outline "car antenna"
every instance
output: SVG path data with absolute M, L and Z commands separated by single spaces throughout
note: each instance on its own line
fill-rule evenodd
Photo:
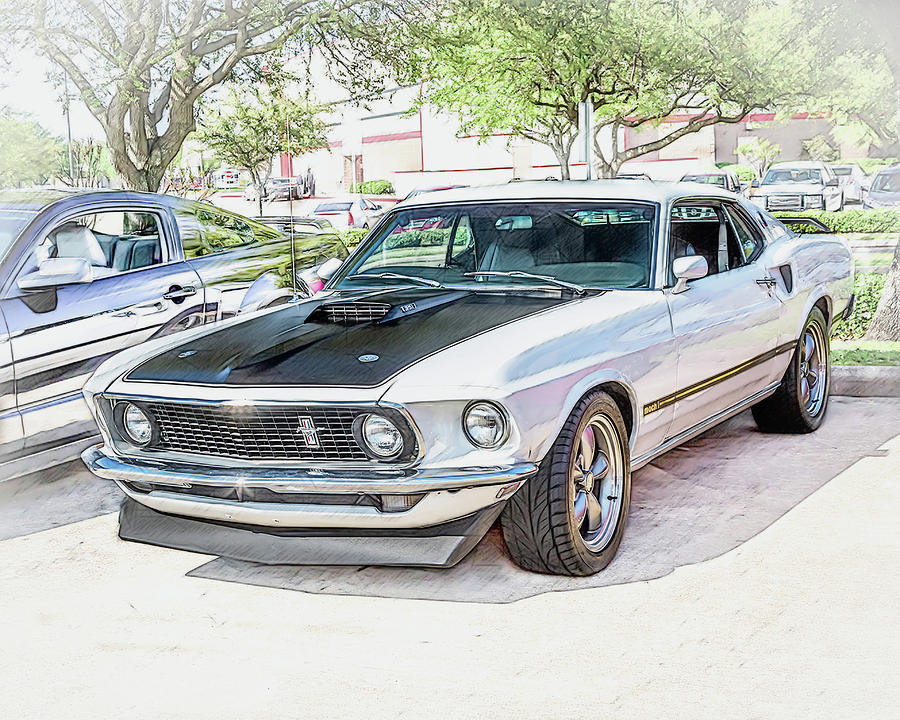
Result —
M 293 215 L 293 160 L 291 140 L 290 120 L 288 116 L 286 120 L 287 146 L 289 161 L 289 168 L 291 176 L 288 188 L 289 216 L 289 232 L 291 256 L 291 276 L 292 302 L 299 302 L 299 297 L 296 279 L 296 266 Z

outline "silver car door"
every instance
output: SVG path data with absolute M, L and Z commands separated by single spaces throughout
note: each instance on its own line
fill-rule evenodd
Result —
M 14 367 L 9 333 L 1 310 L 0 313 L 0 458 L 13 453 L 21 449 L 23 442 L 23 430 L 21 417 L 16 407 Z
M 763 240 L 752 221 L 743 214 L 741 219 L 752 226 L 753 236 L 741 241 L 725 205 L 716 201 L 698 201 L 674 207 L 670 225 L 669 268 L 674 257 L 693 254 L 705 256 L 711 271 L 706 277 L 689 282 L 685 292 L 668 294 L 678 358 L 676 392 L 669 401 L 675 404 L 674 419 L 668 435 L 674 436 L 727 409 L 765 388 L 772 377 L 782 303 L 775 294 L 765 271 L 756 260 L 764 248 Z
M 95 430 L 81 395 L 82 386 L 100 363 L 117 352 L 152 337 L 188 327 L 202 320 L 202 294 L 198 275 L 171 249 L 167 217 L 163 209 L 105 208 L 68 216 L 41 234 L 1 306 L 8 323 L 16 374 L 16 397 L 28 447 L 62 440 Z M 47 258 L 89 264 L 90 281 L 55 285 L 46 280 L 33 280 Z M 37 282 L 47 286 L 27 288 Z

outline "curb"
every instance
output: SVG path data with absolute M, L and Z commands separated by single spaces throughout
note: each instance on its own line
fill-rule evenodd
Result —
M 854 397 L 900 397 L 900 366 L 848 366 L 836 365 L 832 367 L 831 388 L 831 394 L 836 395 Z

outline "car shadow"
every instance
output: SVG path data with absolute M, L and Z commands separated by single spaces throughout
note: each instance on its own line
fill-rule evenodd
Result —
M 889 398 L 832 398 L 827 418 L 818 431 L 808 435 L 777 435 L 758 432 L 748 410 L 658 459 L 634 474 L 631 517 L 617 557 L 606 570 L 589 578 L 565 578 L 525 572 L 511 563 L 499 531 L 495 526 L 472 553 L 452 569 L 371 567 L 271 566 L 219 558 L 191 570 L 189 576 L 315 593 L 486 603 L 506 603 L 548 592 L 581 589 L 654 579 L 672 572 L 675 568 L 708 560 L 731 550 L 759 533 L 812 493 L 860 459 L 881 453 L 878 448 L 896 435 L 900 426 L 900 400 Z

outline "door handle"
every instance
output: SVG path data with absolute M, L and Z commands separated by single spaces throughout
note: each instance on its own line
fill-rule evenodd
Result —
M 757 279 L 756 282 L 758 285 L 767 287 L 769 290 L 777 285 L 777 280 L 773 277 L 769 276 L 763 278 Z
M 165 300 L 179 300 L 196 294 L 196 288 L 192 286 L 187 286 L 183 287 L 174 287 L 162 296 Z

